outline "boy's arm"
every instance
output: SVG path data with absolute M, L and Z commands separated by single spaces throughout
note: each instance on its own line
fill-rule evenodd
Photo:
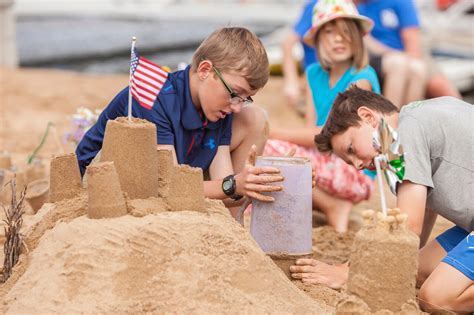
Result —
M 225 194 L 222 189 L 222 179 L 229 175 L 234 174 L 231 158 L 230 151 L 230 147 L 226 145 L 218 146 L 217 152 L 211 164 L 209 169 L 210 181 L 204 181 L 204 194 L 207 198 L 216 199 L 225 199 L 229 197 Z
M 276 185 L 271 185 L 271 183 L 280 182 L 284 179 L 277 168 L 271 167 L 255 167 L 256 149 L 254 145 L 250 150 L 249 155 L 241 172 L 235 175 L 236 187 L 235 194 L 267 202 L 275 200 L 273 197 L 260 194 L 264 192 L 280 191 L 283 187 Z M 204 193 L 206 197 L 214 199 L 224 199 L 229 197 L 222 191 L 222 179 L 229 175 L 234 174 L 230 154 L 230 150 L 229 146 L 223 145 L 218 147 L 218 150 L 209 169 L 211 180 L 204 182 Z
M 364 39 L 364 43 L 367 48 L 368 52 L 369 52 L 374 55 L 382 55 L 389 52 L 394 51 L 394 49 L 384 44 L 368 34 L 369 35 L 366 35 Z
M 408 55 L 413 57 L 416 58 L 421 58 L 422 56 L 422 48 L 420 35 L 420 31 L 418 27 L 408 27 L 410 28 L 405 28 L 401 30 L 401 35 L 402 41 L 404 45 L 404 50 Z
M 425 215 L 427 192 L 427 187 L 423 185 L 416 184 L 412 182 L 405 180 L 398 186 L 397 193 L 397 205 L 400 210 L 408 215 L 408 228 L 420 237 L 424 228 Z

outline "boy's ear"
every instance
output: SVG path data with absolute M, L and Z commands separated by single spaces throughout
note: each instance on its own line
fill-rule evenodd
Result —
M 207 78 L 212 70 L 212 65 L 211 61 L 207 60 L 203 60 L 199 63 L 197 71 L 200 80 L 203 80 Z
M 357 109 L 357 112 L 362 121 L 367 123 L 371 125 L 371 126 L 375 128 L 377 126 L 378 122 L 378 117 L 374 111 L 369 108 L 365 106 L 362 106 Z

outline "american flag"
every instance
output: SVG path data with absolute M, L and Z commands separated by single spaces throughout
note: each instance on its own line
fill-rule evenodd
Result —
M 131 60 L 131 78 L 130 85 L 131 93 L 135 99 L 139 102 L 140 105 L 148 109 L 152 108 L 155 101 L 168 76 L 168 72 L 158 65 L 139 55 L 137 50 L 133 49 Z

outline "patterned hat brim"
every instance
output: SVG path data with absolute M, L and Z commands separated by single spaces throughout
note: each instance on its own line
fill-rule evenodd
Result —
M 371 19 L 360 15 L 344 14 L 337 14 L 339 15 L 334 15 L 327 19 L 323 20 L 319 23 L 317 25 L 313 25 L 305 34 L 302 40 L 308 45 L 315 48 L 314 37 L 318 30 L 325 24 L 336 19 L 341 18 L 355 19 L 360 25 L 361 23 L 364 35 L 368 34 L 372 30 L 374 23 Z

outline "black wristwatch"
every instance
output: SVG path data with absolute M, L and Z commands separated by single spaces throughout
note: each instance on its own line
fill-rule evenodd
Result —
M 230 175 L 226 177 L 225 177 L 222 182 L 222 189 L 225 194 L 231 198 L 236 201 L 242 198 L 244 196 L 235 194 L 236 188 L 236 182 L 234 176 L 235 175 Z

